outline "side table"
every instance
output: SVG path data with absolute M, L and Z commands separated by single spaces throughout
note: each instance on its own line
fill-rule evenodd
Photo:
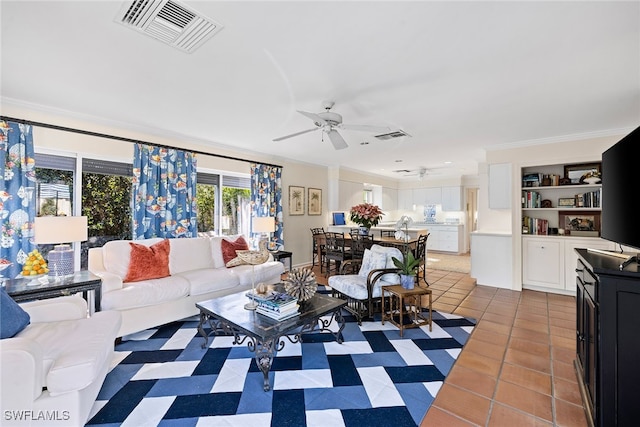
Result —
M 273 256 L 274 260 L 279 261 L 285 263 L 281 260 L 288 259 L 289 265 L 289 272 L 291 272 L 292 268 L 292 252 L 284 251 L 280 250 L 275 252 L 271 252 L 272 256 Z
M 75 272 L 72 276 L 62 279 L 59 283 L 51 279 L 42 283 L 31 284 L 32 280 L 28 278 L 6 279 L 4 285 L 7 292 L 16 302 L 21 302 L 52 298 L 71 295 L 79 292 L 83 292 L 83 298 L 88 301 L 88 292 L 93 292 L 94 308 L 96 312 L 101 310 L 101 278 L 93 274 L 86 270 Z
M 387 320 L 399 328 L 401 338 L 405 329 L 429 325 L 429 331 L 432 331 L 432 291 L 427 288 L 416 286 L 412 289 L 406 289 L 399 285 L 381 286 L 382 296 L 382 324 Z M 423 295 L 428 295 L 428 317 L 424 317 L 422 313 L 421 300 Z M 410 323 L 405 324 L 404 320 L 405 314 L 408 318 Z M 405 305 L 408 307 L 405 313 Z

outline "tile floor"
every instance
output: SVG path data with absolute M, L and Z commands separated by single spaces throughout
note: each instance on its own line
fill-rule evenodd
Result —
M 478 319 L 478 324 L 424 419 L 421 426 L 580 426 L 587 426 L 573 363 L 575 352 L 575 297 L 527 290 L 520 292 L 477 285 L 469 274 L 428 269 L 427 274 L 433 293 L 433 309 Z M 319 274 L 319 268 L 316 272 L 319 283 L 324 281 L 324 274 Z

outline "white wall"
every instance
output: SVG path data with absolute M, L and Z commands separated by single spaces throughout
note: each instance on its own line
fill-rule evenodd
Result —
M 327 227 L 329 223 L 328 196 L 328 168 L 310 164 L 294 162 L 260 154 L 239 152 L 225 147 L 212 147 L 199 142 L 191 142 L 181 138 L 154 135 L 113 125 L 107 125 L 94 120 L 73 118 L 60 113 L 47 112 L 17 106 L 3 105 L 2 115 L 10 117 L 94 132 L 180 148 L 282 165 L 284 170 L 282 175 L 285 250 L 293 252 L 293 267 L 310 263 L 312 250 L 311 227 Z M 36 151 L 52 154 L 80 156 L 120 162 L 132 162 L 133 145 L 129 142 L 62 131 L 37 126 L 34 130 L 34 143 Z M 249 167 L 247 162 L 239 161 L 204 155 L 198 155 L 198 168 L 214 171 L 224 171 L 233 174 L 249 175 Z M 305 187 L 305 215 L 297 216 L 289 216 L 288 189 L 290 185 Z M 308 216 L 308 187 L 322 189 L 322 216 Z

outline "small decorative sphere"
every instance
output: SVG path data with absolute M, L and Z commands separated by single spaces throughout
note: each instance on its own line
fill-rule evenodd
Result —
M 298 301 L 305 301 L 311 298 L 315 293 L 317 289 L 317 285 L 315 273 L 309 269 L 303 268 L 305 269 L 294 269 L 289 273 L 287 278 L 283 280 L 285 291 L 290 295 L 298 299 Z

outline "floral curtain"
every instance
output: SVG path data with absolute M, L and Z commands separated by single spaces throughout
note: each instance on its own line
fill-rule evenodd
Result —
M 137 143 L 134 148 L 132 197 L 133 227 L 133 240 L 156 237 L 168 238 L 197 237 L 196 168 L 196 154 L 187 152 Z
M 2 226 L 2 233 L 0 244 L 0 276 L 8 278 L 19 275 L 29 253 L 36 247 L 33 241 L 33 224 L 35 216 L 35 196 L 34 191 L 36 181 L 32 125 L 10 122 L 0 121 L 0 154 L 4 160 L 2 164 L 2 174 L 0 178 L 0 218 Z
M 275 232 L 271 235 L 270 248 L 280 250 L 284 248 L 283 229 L 282 198 L 282 185 L 281 180 L 282 168 L 276 166 L 253 163 L 250 165 L 251 171 L 251 197 L 253 208 L 253 216 L 258 217 L 270 216 L 275 218 Z

